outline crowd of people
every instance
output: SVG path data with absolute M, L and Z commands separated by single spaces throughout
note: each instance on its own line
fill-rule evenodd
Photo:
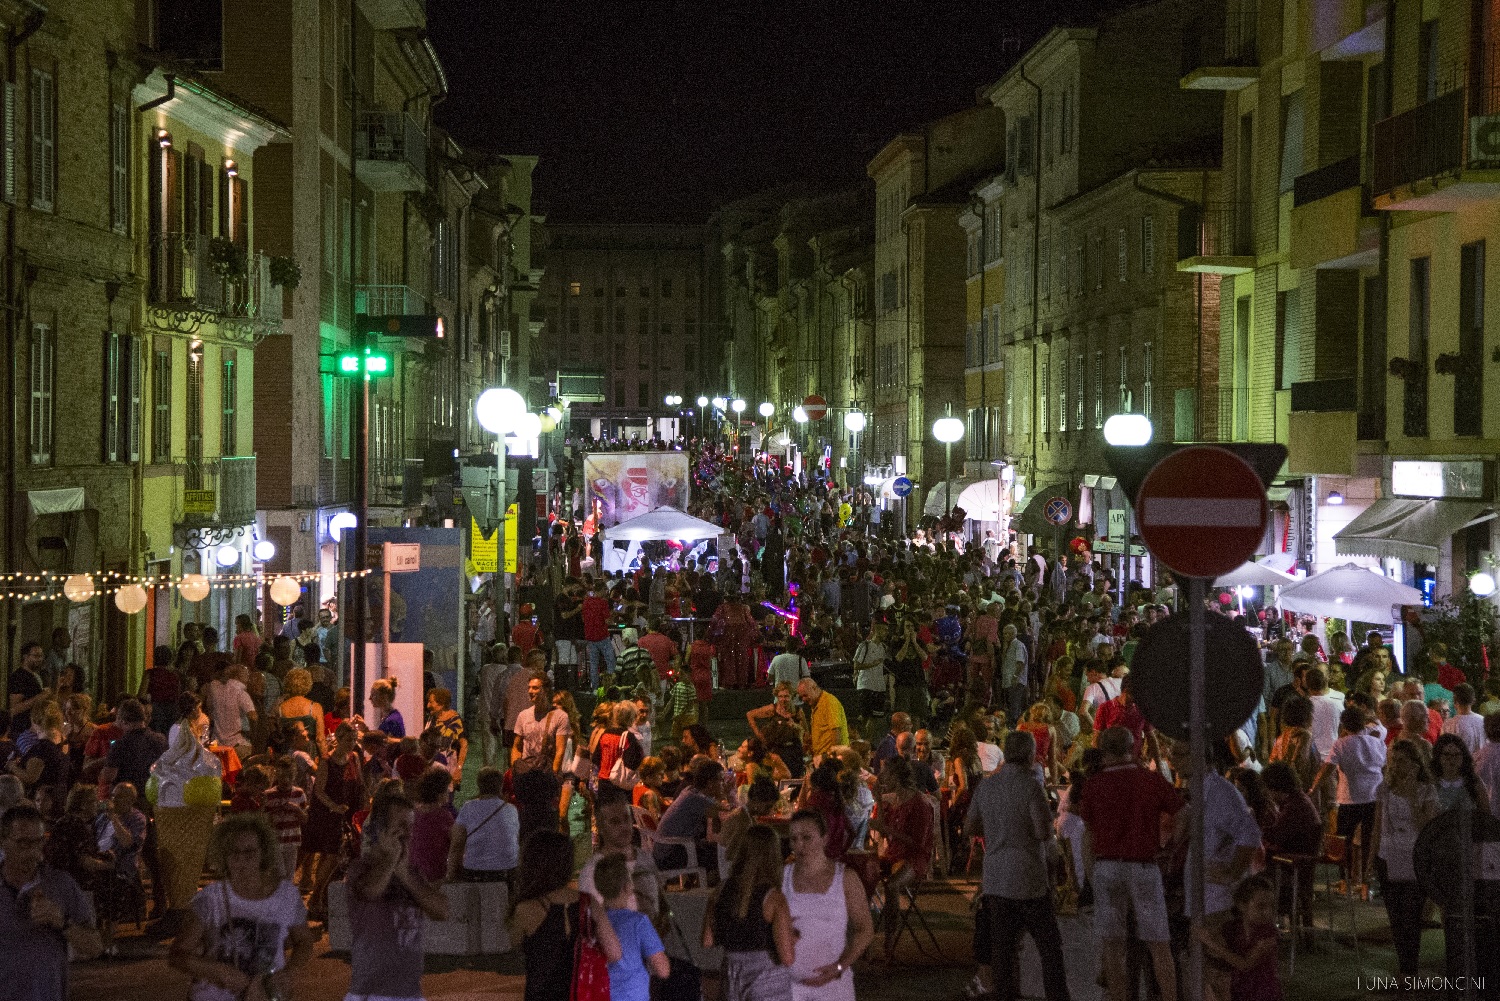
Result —
M 58 654 L 28 643 L 10 685 L 0 781 L 0 873 L 19 907 L 0 910 L 0 926 L 35 943 L 45 961 L 24 971 L 40 999 L 66 987 L 66 957 L 115 952 L 116 923 L 144 917 L 201 998 L 276 997 L 311 953 L 335 880 L 348 886 L 356 994 L 421 997 L 421 923 L 447 914 L 443 883 L 507 883 L 511 943 L 524 954 L 528 1000 L 586 997 L 604 981 L 619 999 L 698 997 L 686 936 L 724 950 L 723 991 L 729 1001 L 852 999 L 852 965 L 870 954 L 890 961 L 922 884 L 935 875 L 976 876 L 973 995 L 1018 996 L 1018 937 L 1030 933 L 1042 955 L 1046 996 L 1070 996 L 1058 913 L 1092 906 L 1104 986 L 1118 999 L 1145 973 L 1163 998 L 1176 998 L 1188 938 L 1187 749 L 1155 732 L 1133 698 L 1129 664 L 1146 631 L 1179 603 L 1172 583 L 1117 582 L 1084 553 L 1041 554 L 990 534 L 965 541 L 961 511 L 903 534 L 867 495 L 707 449 L 692 452 L 697 513 L 736 540 L 727 552 L 654 545 L 629 573 L 602 574 L 599 544 L 559 530 L 536 578 L 552 581 L 508 623 L 487 605 L 471 638 L 472 684 L 465 717 L 450 692 L 425 678 L 422 720 L 403 719 L 391 680 L 374 681 L 364 719 L 322 661 L 337 609 L 269 631 L 243 615 L 224 650 L 213 630 L 186 626 L 178 648 L 158 648 L 137 694 L 98 710 Z M 1487 817 L 1500 798 L 1500 698 L 1474 689 L 1433 644 L 1422 677 L 1398 675 L 1379 632 L 1359 646 L 1274 613 L 1255 623 L 1267 654 L 1263 704 L 1230 739 L 1213 745 L 1204 777 L 1206 921 L 1200 932 L 1215 998 L 1278 998 L 1278 920 L 1291 913 L 1308 922 L 1311 867 L 1337 843 L 1349 895 L 1379 895 L 1389 916 L 1401 972 L 1414 974 L 1428 897 L 1442 909 L 1452 964 L 1463 962 L 1457 898 L 1437 892 L 1413 855 L 1417 839 L 1463 810 Z M 674 923 L 666 889 L 680 883 L 711 890 L 701 928 Z M 726 689 L 750 692 L 742 724 L 710 709 Z

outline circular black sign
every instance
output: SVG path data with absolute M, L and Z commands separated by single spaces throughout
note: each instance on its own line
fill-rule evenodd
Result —
M 1258 708 L 1264 683 L 1264 668 L 1256 641 L 1246 630 L 1223 615 L 1205 611 L 1206 733 L 1209 739 L 1224 739 L 1245 723 Z M 1131 662 L 1132 695 L 1147 720 L 1166 736 L 1184 740 L 1189 737 L 1190 688 L 1188 615 L 1182 611 L 1154 624 L 1141 641 Z

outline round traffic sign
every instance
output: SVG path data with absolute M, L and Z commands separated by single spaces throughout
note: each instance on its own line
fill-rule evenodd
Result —
M 1213 578 L 1234 570 L 1253 556 L 1264 537 L 1268 514 L 1264 484 L 1253 468 L 1236 454 L 1217 446 L 1197 445 L 1179 449 L 1159 461 L 1146 475 L 1137 494 L 1136 511 L 1140 534 L 1153 555 L 1173 571 L 1190 577 Z
M 826 416 L 828 407 L 825 399 L 815 394 L 806 397 L 802 405 L 807 416 L 810 421 L 817 421 Z
M 1060 496 L 1054 496 L 1046 501 L 1043 512 L 1046 521 L 1055 526 L 1061 526 L 1066 524 L 1071 520 L 1073 512 L 1072 506 L 1067 498 Z
M 912 493 L 914 485 L 912 480 L 905 476 L 900 476 L 895 478 L 892 484 L 892 491 L 898 498 L 904 498 L 908 496 Z
M 1190 733 L 1190 659 L 1188 614 L 1177 613 L 1152 625 L 1141 640 L 1131 661 L 1131 694 L 1149 723 L 1164 734 L 1179 739 L 1187 739 Z M 1223 739 L 1240 727 L 1257 708 L 1263 689 L 1264 669 L 1257 645 L 1246 629 L 1219 613 L 1205 612 L 1205 666 L 1214 696 L 1205 705 L 1205 725 L 1208 739 Z

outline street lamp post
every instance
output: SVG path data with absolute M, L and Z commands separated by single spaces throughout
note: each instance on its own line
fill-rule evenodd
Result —
M 504 520 L 506 512 L 505 487 L 506 434 L 517 428 L 526 411 L 526 402 L 518 392 L 507 387 L 486 389 L 475 401 L 475 416 L 482 428 L 497 436 L 496 475 L 487 513 L 489 521 L 501 534 L 497 542 L 497 566 L 492 578 L 492 588 L 497 604 L 497 614 L 503 610 L 505 604 L 504 575 Z
M 964 424 L 960 419 L 950 416 L 946 416 L 935 421 L 932 429 L 934 438 L 945 444 L 946 469 L 944 487 L 944 518 L 952 512 L 951 488 L 952 484 L 951 465 L 951 454 L 952 444 L 964 438 Z
M 867 420 L 863 412 L 856 410 L 852 410 L 844 416 L 844 427 L 853 435 L 854 469 L 858 475 L 859 465 L 859 436 L 866 426 Z

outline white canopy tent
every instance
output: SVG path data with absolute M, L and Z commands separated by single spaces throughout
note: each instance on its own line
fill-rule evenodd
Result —
M 605 529 L 605 538 L 610 541 L 649 541 L 653 540 L 690 541 L 716 538 L 723 532 L 719 527 L 668 506 L 661 506 L 647 513 Z
M 998 479 L 990 478 L 970 484 L 958 495 L 955 505 L 965 511 L 969 519 L 977 521 L 998 522 L 1002 516 L 1000 486 Z
M 1421 605 L 1424 598 L 1419 590 L 1391 579 L 1375 571 L 1351 563 L 1319 573 L 1282 590 L 1280 605 L 1290 610 L 1309 614 L 1377 624 L 1398 621 L 1393 609 L 1398 606 Z

